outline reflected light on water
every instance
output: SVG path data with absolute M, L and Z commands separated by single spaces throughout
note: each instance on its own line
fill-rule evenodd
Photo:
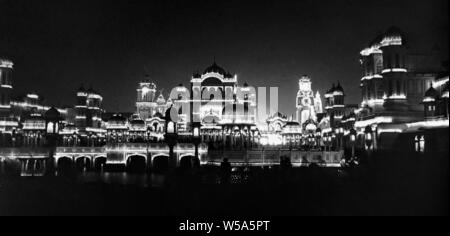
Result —
M 99 183 L 112 185 L 135 186 L 146 188 L 149 187 L 163 187 L 165 182 L 165 176 L 160 174 L 144 174 L 124 173 L 114 172 L 98 173 L 87 172 L 83 173 L 80 173 L 78 177 L 78 181 L 85 183 Z

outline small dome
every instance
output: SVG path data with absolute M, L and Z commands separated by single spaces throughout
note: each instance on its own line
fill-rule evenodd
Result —
M 216 62 L 214 62 L 213 65 L 212 65 L 205 69 L 204 73 L 202 74 L 213 73 L 217 73 L 225 76 L 226 75 L 230 74 L 228 73 L 221 67 L 216 64 Z
M 434 98 L 436 98 L 438 96 L 438 92 L 435 90 L 433 86 L 431 86 L 425 93 L 425 97 Z
M 45 114 L 46 121 L 47 120 L 53 121 L 57 121 L 61 120 L 61 115 L 59 111 L 54 107 L 50 108 Z

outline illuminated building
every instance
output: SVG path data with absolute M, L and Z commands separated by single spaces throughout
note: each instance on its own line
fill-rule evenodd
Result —
M 331 126 L 334 127 L 338 125 L 342 120 L 344 116 L 346 111 L 345 98 L 345 93 L 343 87 L 342 87 L 339 82 L 338 85 L 333 84 L 332 88 L 326 92 L 325 97 L 326 104 L 325 107 L 326 112 L 330 120 Z
M 77 103 L 75 107 L 76 112 L 75 123 L 77 127 L 81 130 L 86 130 L 90 128 L 95 129 L 100 129 L 102 125 L 102 120 L 101 118 L 104 111 L 102 108 L 103 97 L 101 95 L 91 88 L 86 91 L 82 86 L 77 93 Z
M 222 68 L 215 63 L 205 69 L 202 74 L 194 73 L 191 80 L 191 90 L 189 91 L 192 96 L 191 104 L 197 103 L 197 106 L 192 105 L 192 111 L 191 120 L 197 120 L 201 122 L 204 128 L 213 130 L 218 125 L 225 126 L 235 124 L 239 124 L 254 125 L 256 118 L 255 110 L 256 104 L 256 100 L 255 95 L 250 87 L 246 84 L 242 87 L 238 85 L 238 80 L 237 75 L 233 75 Z
M 239 86 L 237 75 L 233 75 L 218 65 L 214 62 L 211 66 L 207 67 L 202 74 L 198 73 L 194 73 L 191 79 L 191 88 L 186 91 L 181 87 L 176 88 L 175 94 L 171 94 L 171 98 L 175 106 L 180 109 L 190 110 L 189 117 L 182 118 L 182 122 L 197 121 L 201 123 L 202 135 L 202 140 L 207 142 L 216 143 L 221 143 L 222 146 L 242 147 L 250 145 L 256 130 L 256 91 L 246 84 Z M 191 99 L 187 101 L 183 98 L 187 94 L 191 94 Z M 186 114 L 183 110 L 179 114 Z M 190 105 L 186 106 L 185 101 Z
M 325 97 L 325 104 L 326 115 L 320 122 L 319 126 L 322 130 L 331 129 L 342 127 L 350 129 L 354 126 L 356 119 L 355 111 L 359 109 L 359 105 L 347 104 L 345 102 L 345 93 L 343 87 L 338 82 L 338 85 L 333 84 L 331 88 L 326 92 Z
M 106 134 L 108 144 L 109 143 L 119 143 L 128 142 L 129 128 L 129 120 L 125 117 L 120 114 L 116 114 L 111 117 L 107 122 L 106 128 L 107 132 L 107 136 Z
M 13 62 L 7 59 L 0 58 L 0 146 L 3 145 L 11 140 L 11 134 L 17 129 L 18 125 L 18 121 L 10 116 L 11 108 L 11 99 L 13 87 L 12 82 Z
M 315 96 L 311 86 L 311 79 L 305 75 L 299 81 L 299 90 L 297 94 L 297 100 L 296 104 L 297 110 L 297 121 L 302 127 L 304 123 L 309 120 L 313 120 L 317 123 L 318 114 L 323 113 L 322 102 L 319 91 Z
M 446 77 L 439 79 L 434 83 L 430 85 L 430 88 L 426 92 L 423 99 L 424 111 L 425 120 L 437 120 L 447 118 L 449 117 L 448 107 L 449 93 L 449 78 L 447 75 Z
M 286 145 L 290 147 L 297 147 L 301 146 L 301 142 L 302 138 L 303 130 L 299 123 L 294 121 L 290 121 L 286 123 L 281 132 L 282 139 L 283 141 L 283 145 Z
M 30 146 L 34 147 L 43 145 L 45 140 L 46 126 L 46 122 L 44 116 L 40 114 L 32 114 L 23 121 L 23 129 L 22 127 L 24 138 L 24 145 L 26 146 Z
M 144 120 L 150 118 L 154 115 L 155 115 L 158 110 L 157 107 L 158 105 L 156 97 L 156 88 L 157 88 L 155 84 L 147 80 L 147 81 L 140 82 L 137 91 L 137 99 L 136 104 L 137 114 L 139 114 L 140 118 Z M 158 98 L 161 103 L 161 100 L 158 96 Z M 164 99 L 163 96 L 162 99 Z
M 74 123 L 77 129 L 77 135 L 81 137 L 81 142 L 85 142 L 88 143 L 92 137 L 101 138 L 99 137 L 104 137 L 105 133 L 104 125 L 102 119 L 104 111 L 102 108 L 103 97 L 97 92 L 91 88 L 86 90 L 82 85 L 78 90 L 76 95 L 75 116 L 75 121 Z
M 10 108 L 11 108 L 10 104 L 13 86 L 12 88 L 12 78 L 13 66 L 13 62 L 9 60 L 0 58 L 0 117 L 4 118 L 9 116 Z
M 392 27 L 385 33 L 379 36 L 365 49 L 361 53 L 361 65 L 362 71 L 361 88 L 363 101 L 362 106 L 365 110 L 364 117 L 377 116 L 383 116 L 388 115 L 401 122 L 419 120 L 423 118 L 423 113 L 421 103 L 423 95 L 442 69 L 437 52 L 433 50 L 428 53 L 418 52 L 412 49 L 403 32 L 399 28 Z
M 44 115 L 44 113 L 52 107 L 43 105 L 43 100 L 36 92 L 31 92 L 25 96 L 17 97 L 13 98 L 11 102 L 11 108 L 10 115 L 16 119 L 20 120 L 33 114 L 39 114 Z M 69 108 L 58 108 L 58 110 L 65 119 L 70 119 L 69 114 L 73 109 Z
M 385 33 L 379 36 L 365 49 L 361 51 L 361 60 L 362 76 L 361 81 L 362 101 L 361 108 L 356 113 L 356 118 L 355 127 L 360 134 L 369 127 L 373 130 L 374 144 L 374 149 L 381 148 L 392 145 L 394 138 L 383 138 L 380 136 L 390 136 L 406 131 L 403 124 L 420 122 L 424 120 L 424 107 L 423 102 L 425 93 L 429 90 L 438 79 L 438 75 L 443 71 L 438 55 L 438 51 L 433 49 L 428 52 L 418 52 L 408 43 L 404 33 L 400 29 L 392 27 Z
M 283 130 L 283 128 L 289 121 L 287 117 L 279 112 L 278 112 L 267 119 L 268 128 L 268 132 L 275 133 L 281 133 Z

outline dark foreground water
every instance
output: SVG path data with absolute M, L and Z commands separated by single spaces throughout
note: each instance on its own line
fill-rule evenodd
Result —
M 204 168 L 195 172 L 174 171 L 166 175 L 113 173 L 81 173 L 72 176 L 48 177 L 11 177 L 1 176 L 0 181 L 0 215 L 144 215 L 163 216 L 167 215 L 186 216 L 259 216 L 310 215 L 448 215 L 449 210 L 448 199 L 449 181 L 448 166 L 424 160 L 404 165 L 387 164 L 363 166 L 348 170 L 312 168 L 286 169 L 275 168 L 263 170 L 258 168 L 234 172 L 228 184 L 220 184 L 219 170 L 215 168 Z

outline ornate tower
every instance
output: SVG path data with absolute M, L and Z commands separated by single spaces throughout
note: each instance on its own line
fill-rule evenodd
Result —
M 323 109 L 321 96 L 319 92 L 320 91 L 317 91 L 314 101 L 314 106 L 316 114 L 318 114 L 323 113 Z
M 345 111 L 346 107 L 345 102 L 345 93 L 343 87 L 342 87 L 339 82 L 338 85 L 333 84 L 332 88 L 327 91 L 325 95 L 326 101 L 326 105 L 325 107 L 327 115 L 330 117 L 330 121 L 331 127 L 336 127 L 337 124 L 339 124 L 344 116 Z
M 297 120 L 302 126 L 308 119 L 317 120 L 316 116 L 315 105 L 316 100 L 314 96 L 314 94 L 311 88 L 311 80 L 308 76 L 304 75 L 299 81 L 299 90 L 297 96 L 297 100 L 296 104 L 297 110 Z
M 139 82 L 139 86 L 137 90 L 137 100 L 136 104 L 137 112 L 139 115 L 141 119 L 145 120 L 153 116 L 157 111 L 156 90 L 157 86 L 153 83 L 148 81 L 144 81 L 140 83 Z
M 76 118 L 75 124 L 77 128 L 86 128 L 87 125 L 88 107 L 87 101 L 88 93 L 82 85 L 77 92 L 77 103 L 75 107 L 76 113 L 76 115 L 75 120 Z
M 13 62 L 9 60 L 0 58 L 0 117 L 8 117 L 10 112 L 11 105 L 10 105 L 12 90 L 13 89 L 12 84 L 12 82 Z

